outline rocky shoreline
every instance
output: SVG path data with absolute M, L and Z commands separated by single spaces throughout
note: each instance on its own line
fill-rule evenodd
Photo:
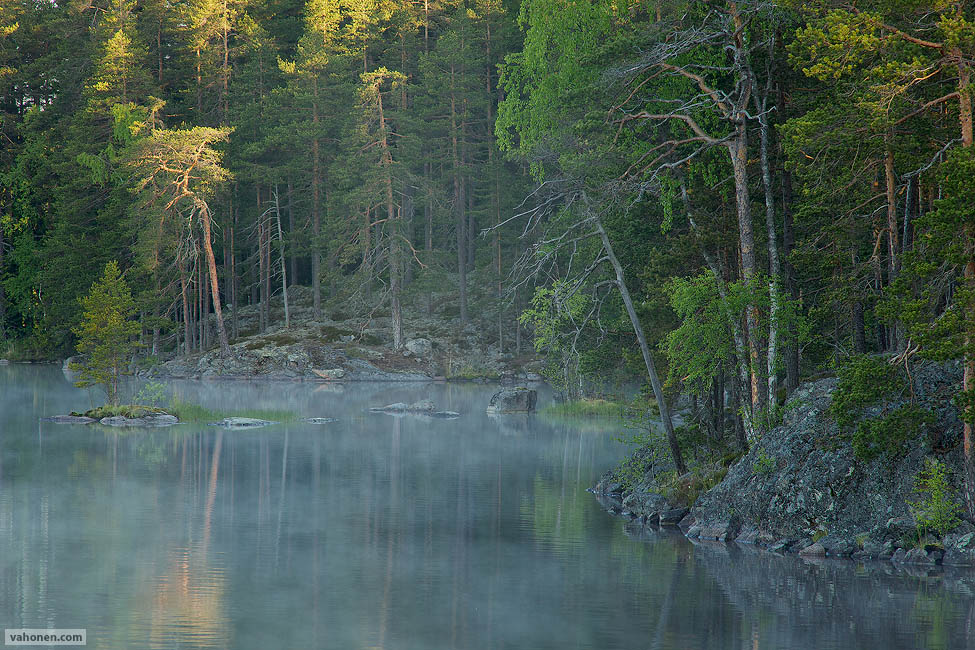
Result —
M 966 520 L 939 540 L 919 541 L 908 504 L 916 499 L 915 480 L 928 456 L 938 457 L 949 469 L 954 492 L 960 495 L 962 468 L 959 446 L 962 426 L 957 410 L 950 401 L 962 378 L 958 364 L 923 363 L 913 370 L 914 400 L 937 416 L 908 446 L 906 453 L 893 458 L 885 454 L 866 462 L 857 458 L 828 411 L 838 380 L 826 379 L 802 385 L 787 401 L 782 423 L 764 435 L 728 472 L 721 482 L 701 494 L 690 506 L 669 503 L 655 483 L 660 467 L 646 473 L 636 485 L 628 485 L 616 469 L 608 473 L 591 489 L 610 512 L 649 526 L 675 526 L 689 538 L 752 545 L 776 552 L 793 552 L 808 557 L 841 557 L 884 560 L 911 565 L 975 566 L 975 526 Z

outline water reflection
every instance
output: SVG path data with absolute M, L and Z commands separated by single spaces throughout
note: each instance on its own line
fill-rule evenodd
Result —
M 879 568 L 827 562 L 821 565 L 717 545 L 694 545 L 665 531 L 635 528 L 608 516 L 583 488 L 624 453 L 605 427 L 575 427 L 538 418 L 490 418 L 482 413 L 492 390 L 484 386 L 349 384 L 339 391 L 312 384 L 176 383 L 181 395 L 214 407 L 289 409 L 303 416 L 340 418 L 326 425 L 292 424 L 232 433 L 201 425 L 142 431 L 38 423 L 38 416 L 87 407 L 89 396 L 69 385 L 57 368 L 0 367 L 0 618 L 5 627 L 86 627 L 93 647 L 372 648 L 728 648 L 970 647 L 974 620 L 971 575 L 914 576 Z M 447 421 L 366 413 L 369 406 L 428 397 L 464 418 Z

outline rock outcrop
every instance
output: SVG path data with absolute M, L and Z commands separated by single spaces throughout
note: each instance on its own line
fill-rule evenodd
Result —
M 529 413 L 534 411 L 537 403 L 537 392 L 533 389 L 521 387 L 515 388 L 503 388 L 493 395 L 487 408 L 487 412 L 495 414 L 514 413 Z
M 680 524 L 687 537 L 754 544 L 778 551 L 799 552 L 806 556 L 824 555 L 890 559 L 904 564 L 950 564 L 975 566 L 975 527 L 966 522 L 943 540 L 943 546 L 918 547 L 917 530 L 907 504 L 917 499 L 915 484 L 926 457 L 935 454 L 948 465 L 956 494 L 961 494 L 962 467 L 959 446 L 962 424 L 950 398 L 959 388 L 961 373 L 957 364 L 920 363 L 913 370 L 914 403 L 935 413 L 935 422 L 921 429 L 898 454 L 883 453 L 868 462 L 855 456 L 847 434 L 841 431 L 829 411 L 838 380 L 826 379 L 802 385 L 787 401 L 781 425 L 765 433 L 737 463 L 730 467 L 722 482 L 700 495 Z M 611 510 L 653 523 L 671 508 L 654 487 L 654 474 L 670 465 L 659 467 L 637 462 L 648 471 L 635 485 L 624 487 L 613 471 L 596 484 L 595 491 L 610 503 Z
M 452 419 L 460 417 L 460 413 L 452 411 L 438 411 L 436 405 L 431 400 L 425 399 L 408 405 L 408 404 L 401 402 L 394 403 L 379 407 L 371 407 L 370 412 L 384 413 L 396 415 L 418 415 L 441 419 Z

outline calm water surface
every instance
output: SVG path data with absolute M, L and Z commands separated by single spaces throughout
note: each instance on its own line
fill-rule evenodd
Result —
M 651 530 L 632 530 L 606 513 L 584 489 L 626 452 L 606 426 L 550 422 L 540 417 L 489 418 L 483 412 L 493 388 L 469 385 L 175 383 L 170 387 L 183 398 L 218 408 L 271 408 L 340 419 L 328 425 L 292 424 L 235 432 L 195 424 L 151 431 L 43 423 L 40 417 L 89 407 L 89 393 L 74 388 L 57 367 L 0 366 L 0 628 L 87 628 L 89 648 L 416 648 L 634 649 L 639 648 L 975 648 L 975 577 L 968 573 L 904 574 L 885 564 L 863 565 L 839 561 L 810 562 L 721 545 L 693 545 L 682 537 Z M 422 398 L 464 414 L 460 420 L 444 421 L 366 413 L 367 406 Z

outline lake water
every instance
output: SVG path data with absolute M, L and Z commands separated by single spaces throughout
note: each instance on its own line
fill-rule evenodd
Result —
M 494 388 L 480 385 L 173 383 L 179 397 L 217 408 L 284 408 L 305 417 L 336 417 L 329 425 L 289 424 L 239 432 L 192 424 L 148 431 L 40 422 L 39 417 L 89 408 L 89 393 L 73 387 L 56 366 L 0 366 L 0 628 L 86 628 L 89 648 L 393 649 L 518 648 L 530 649 L 743 648 L 975 648 L 975 576 L 966 572 L 905 573 L 885 563 L 813 562 L 719 544 L 692 544 L 675 533 L 635 529 L 606 513 L 585 488 L 626 453 L 611 427 L 516 416 L 493 419 L 483 412 Z M 425 398 L 464 417 L 447 421 L 366 413 L 366 407 Z

